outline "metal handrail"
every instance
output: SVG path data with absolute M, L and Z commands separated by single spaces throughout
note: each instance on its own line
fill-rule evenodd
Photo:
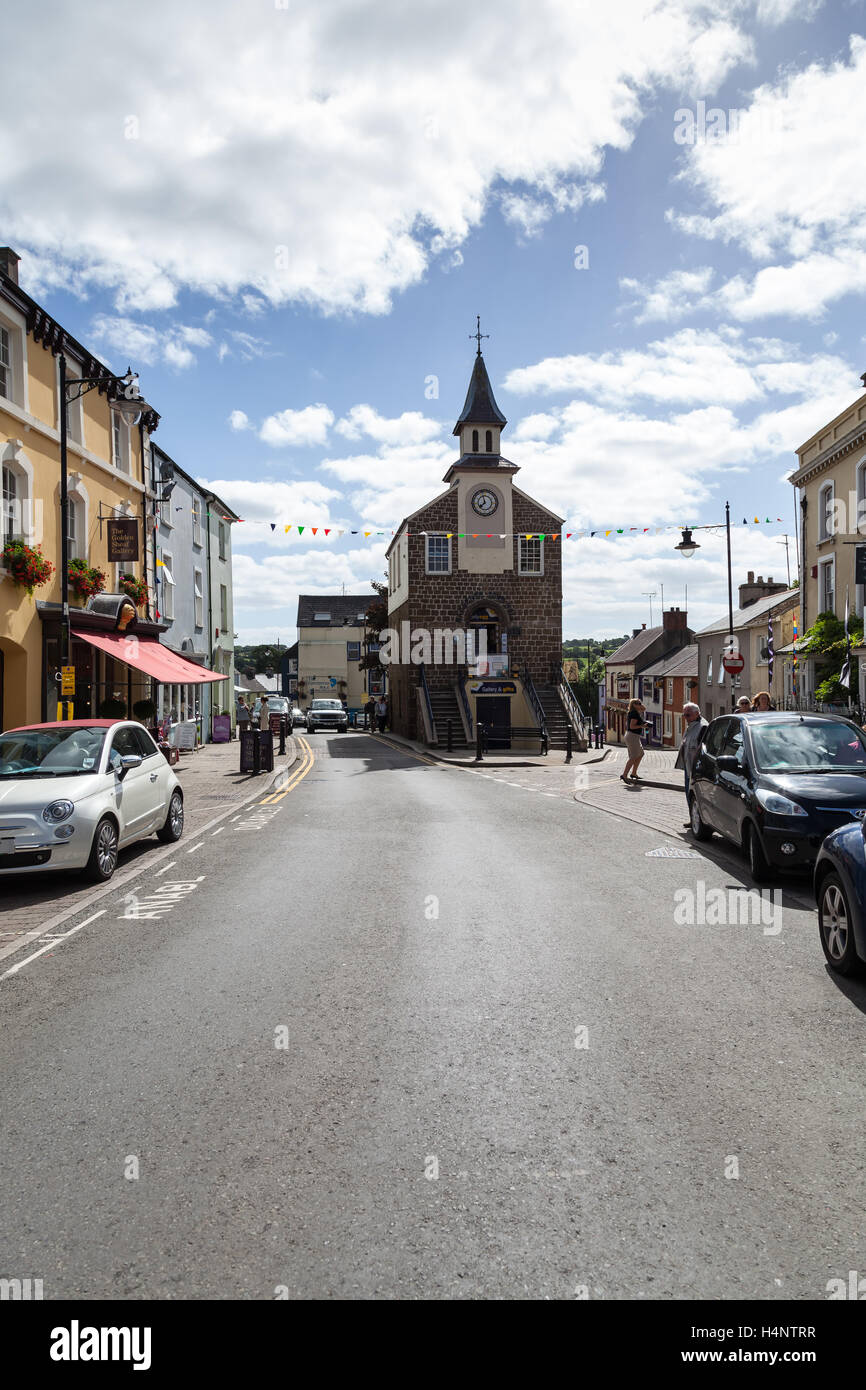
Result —
M 419 665 L 419 680 L 418 687 L 420 690 L 428 718 L 429 725 L 432 735 L 432 741 L 438 742 L 438 738 L 432 707 L 424 662 Z
M 455 687 L 465 724 L 468 741 L 471 742 L 473 737 L 473 718 L 464 683 L 464 676 L 465 668 L 459 667 Z
M 587 719 L 565 675 L 563 668 L 560 666 L 558 670 L 554 672 L 555 682 L 558 686 L 560 696 L 568 717 L 575 732 L 584 738 Z
M 529 669 L 524 667 L 521 673 L 521 678 L 528 702 L 536 719 L 539 730 L 547 736 L 547 728 L 544 710 L 536 690 Z

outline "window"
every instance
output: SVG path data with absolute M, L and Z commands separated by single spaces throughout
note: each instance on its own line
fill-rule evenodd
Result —
M 360 661 L 360 649 L 361 645 L 359 641 L 347 642 L 347 662 L 355 662 Z
M 160 755 L 159 751 L 147 730 L 142 727 L 140 727 L 132 731 L 134 734 L 143 758 L 147 758 Z
M 221 521 L 219 523 L 219 559 L 225 561 L 227 557 L 227 529 L 225 523 Z
M 672 714 L 670 710 L 666 710 L 664 714 L 664 737 L 668 738 L 672 736 Z
M 736 757 L 741 763 L 743 759 L 743 734 L 741 720 L 732 718 L 727 721 L 725 736 L 720 749 L 720 756 Z
M 472 452 L 475 453 L 479 452 L 479 431 L 475 428 L 472 432 Z
M 831 558 L 819 563 L 819 612 L 835 612 L 835 559 Z
M 331 622 L 331 612 L 319 611 L 314 613 L 314 622 Z
M 756 637 L 756 665 L 761 665 L 766 666 L 769 662 L 769 635 L 759 633 Z
M 220 632 L 224 634 L 228 627 L 228 612 L 227 589 L 226 585 L 220 585 Z
M 195 613 L 194 618 L 195 626 L 199 628 L 203 627 L 203 602 L 202 571 L 198 569 L 194 569 L 194 603 Z
M 83 403 L 80 395 L 70 400 L 70 393 L 67 389 L 67 431 L 69 441 L 79 444 L 83 444 Z M 67 359 L 66 375 L 67 379 L 67 386 L 80 380 L 80 371 Z M 57 385 L 59 397 L 59 364 Z
M 163 552 L 162 557 L 161 576 L 161 600 L 160 609 L 162 617 L 167 620 L 172 620 L 174 616 L 174 583 L 172 571 L 173 561 L 170 554 Z
M 173 525 L 173 516 L 172 497 L 170 493 L 167 497 L 164 495 L 159 504 L 160 512 L 160 523 L 162 527 L 171 529 Z
M 138 731 L 130 726 L 118 729 L 113 738 L 110 759 L 113 759 L 115 755 L 122 756 L 143 756 L 140 745 L 136 736 Z
M 118 410 L 112 410 L 112 438 L 113 460 L 114 466 L 118 469 L 125 472 L 129 472 L 129 433 L 127 425 Z
M 203 542 L 202 502 L 199 497 L 193 495 L 192 504 L 193 542 L 195 546 L 201 547 Z
M 13 381 L 12 354 L 9 330 L 0 325 L 0 395 L 8 399 L 12 399 L 13 393 Z
M 450 538 L 442 536 L 428 536 L 426 544 L 427 548 L 426 559 L 426 574 L 449 574 L 451 570 L 450 555 Z
M 668 678 L 666 682 L 666 699 L 667 703 L 673 703 L 674 695 L 674 682 L 672 678 Z
M 834 486 L 833 482 L 828 482 L 819 490 L 818 509 L 818 538 L 819 542 L 827 539 L 833 536 L 835 532 L 834 519 Z
M 706 674 L 706 683 L 711 685 L 713 676 L 713 659 L 711 653 L 707 655 Z
M 726 674 L 723 664 L 723 658 L 727 648 L 723 648 L 722 652 L 720 653 L 720 657 L 718 671 L 718 683 L 720 686 L 724 685 Z
M 79 549 L 80 523 L 80 507 L 72 496 L 67 497 L 67 518 L 68 522 L 67 529 L 67 546 L 69 559 L 84 558 Z
M 486 430 L 486 452 L 490 453 L 493 452 L 493 437 L 492 430 Z
M 2 469 L 2 541 L 4 545 L 21 534 L 20 517 L 20 505 L 18 495 L 18 480 L 16 475 L 9 466 L 4 465 Z
M 730 720 L 720 718 L 711 725 L 705 740 L 705 746 L 707 753 L 713 757 L 718 757 Z
M 518 544 L 518 573 L 522 575 L 543 575 L 543 543 L 540 538 L 534 537 L 530 539 L 519 537 Z

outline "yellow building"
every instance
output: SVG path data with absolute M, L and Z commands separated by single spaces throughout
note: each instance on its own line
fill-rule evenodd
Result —
M 366 611 L 375 600 L 375 594 L 362 595 L 299 595 L 298 619 L 298 703 L 306 710 L 313 698 L 337 698 L 344 701 L 349 712 L 362 710 L 368 698 L 384 693 L 384 677 L 359 668 L 364 652 Z
M 152 621 L 153 571 L 146 558 L 152 551 L 153 490 L 149 486 L 149 435 L 160 417 L 144 402 L 139 423 L 130 423 L 117 405 L 117 378 L 18 286 L 18 255 L 9 248 L 0 248 L 0 466 L 2 470 L 2 532 L 0 536 L 0 728 L 55 719 L 59 694 L 58 676 L 64 657 L 64 629 L 61 596 L 61 416 L 60 363 L 64 359 L 67 378 L 96 379 L 96 385 L 69 403 L 67 419 L 68 519 L 68 558 L 104 572 L 106 598 L 85 609 L 88 595 L 70 584 L 70 658 L 75 670 L 74 716 L 96 717 L 108 699 L 131 716 L 137 700 L 153 697 L 152 676 L 168 680 L 167 657 L 157 641 L 164 625 Z M 11 544 L 11 562 L 22 556 L 18 544 L 39 552 L 54 566 L 48 582 L 38 585 L 31 596 L 2 563 L 2 551 Z M 118 618 L 124 574 L 151 586 L 131 620 Z M 196 681 L 213 678 L 185 661 Z M 115 553 L 127 557 L 109 561 L 109 528 Z
M 821 428 L 797 449 L 798 466 L 789 481 L 797 488 L 800 510 L 801 595 L 800 636 L 813 625 L 820 612 L 830 611 L 843 618 L 847 591 L 851 614 L 863 615 L 866 598 L 866 584 L 856 582 L 856 556 L 858 549 L 866 549 L 866 394 L 862 394 L 845 410 Z M 806 657 L 798 663 L 801 702 L 809 705 L 814 697 L 814 660 Z M 861 678 L 865 667 L 861 660 Z

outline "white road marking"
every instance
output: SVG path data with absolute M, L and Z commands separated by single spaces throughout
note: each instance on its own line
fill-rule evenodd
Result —
M 212 832 L 212 836 L 218 835 L 219 834 L 223 831 L 225 827 L 219 827 L 218 829 Z
M 171 862 L 158 871 L 156 873 L 154 876 L 160 876 L 166 872 L 171 868 L 175 866 L 177 861 L 171 861 Z
M 187 855 L 197 851 L 199 848 L 203 847 L 203 840 L 196 845 L 187 850 Z
M 51 940 L 37 951 L 11 967 L 0 976 L 0 980 L 16 974 L 26 965 L 47 951 L 53 949 L 59 941 L 65 940 L 78 932 L 84 927 L 103 915 L 107 909 L 101 909 L 61 936 Z

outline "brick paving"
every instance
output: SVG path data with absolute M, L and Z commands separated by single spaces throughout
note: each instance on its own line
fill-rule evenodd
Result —
M 275 753 L 274 774 L 261 774 L 257 777 L 239 772 L 240 750 L 237 740 L 227 744 L 208 744 L 194 752 L 183 753 L 174 768 L 184 792 L 185 814 L 184 838 L 194 836 L 200 828 L 227 810 L 240 806 L 264 793 L 275 777 L 285 773 L 298 756 L 296 740 L 288 738 L 284 756 Z M 49 873 L 39 875 L 4 878 L 0 883 L 0 952 L 45 921 L 68 909 L 84 905 L 97 886 L 74 873 Z M 152 851 L 158 843 L 153 836 L 121 852 L 118 875 Z

